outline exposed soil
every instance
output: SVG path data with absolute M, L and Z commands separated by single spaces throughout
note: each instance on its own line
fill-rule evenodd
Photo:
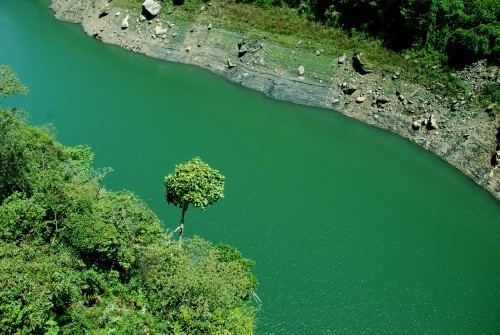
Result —
M 119 45 L 125 49 L 168 61 L 195 65 L 205 68 L 234 82 L 262 92 L 272 98 L 300 104 L 331 109 L 369 124 L 395 133 L 433 152 L 457 168 L 500 200 L 500 175 L 497 136 L 500 129 L 499 113 L 490 113 L 470 106 L 465 99 L 447 99 L 434 94 L 431 89 L 404 82 L 404 74 L 389 74 L 379 71 L 363 74 L 352 55 L 348 55 L 345 60 L 327 80 L 321 79 L 304 69 L 304 73 L 272 58 L 268 45 L 259 41 L 248 41 L 243 45 L 237 46 L 244 36 L 208 24 L 202 14 L 195 22 L 173 22 L 165 7 L 155 19 L 140 21 L 140 12 L 116 8 L 106 0 L 52 0 L 52 6 L 58 19 L 81 24 L 88 35 L 107 43 Z M 480 85 L 499 82 L 499 69 L 481 64 L 457 75 Z M 127 28 L 122 28 L 122 21 L 129 15 Z M 319 52 L 310 54 L 311 59 L 322 56 Z M 478 68 L 484 68 L 489 73 L 485 75 Z M 207 4 L 205 11 L 212 10 Z M 284 51 L 294 53 L 293 49 Z M 337 59 L 331 59 L 337 65 Z

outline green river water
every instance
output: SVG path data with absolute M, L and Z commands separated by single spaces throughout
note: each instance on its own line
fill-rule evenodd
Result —
M 263 302 L 257 334 L 500 334 L 500 205 L 494 198 L 448 164 L 406 140 L 345 117 L 333 111 L 309 108 L 271 100 L 258 93 L 233 84 L 202 69 L 150 59 L 86 37 L 80 26 L 56 21 L 47 0 L 0 0 L 0 64 L 10 64 L 31 90 L 29 96 L 6 99 L 1 104 L 26 108 L 33 124 L 51 123 L 57 128 L 57 139 L 66 145 L 89 144 L 96 153 L 96 166 L 111 166 L 115 170 L 105 178 L 106 187 L 114 190 L 131 189 L 147 201 L 169 228 L 175 227 L 182 212 L 164 201 L 163 178 L 179 163 L 197 155 L 226 176 L 226 197 L 204 212 L 190 208 L 186 215 L 186 235 L 197 234 L 215 243 L 222 242 L 232 244 L 257 263 L 254 271 L 260 282 L 258 293 Z

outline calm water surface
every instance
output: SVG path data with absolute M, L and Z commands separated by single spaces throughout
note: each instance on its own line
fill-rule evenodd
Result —
M 199 235 L 216 243 L 221 241 L 235 245 L 256 262 L 255 272 L 260 280 L 259 295 L 263 302 L 258 329 L 258 334 L 500 334 L 500 206 L 491 196 L 444 162 L 407 141 L 326 110 L 308 108 L 270 100 L 257 93 L 232 84 L 206 71 L 194 67 L 165 63 L 103 44 L 86 36 L 79 26 L 56 21 L 48 7 L 48 0 L 0 0 L 0 64 L 11 64 L 31 90 L 29 96 L 10 98 L 2 103 L 22 107 L 30 112 L 32 124 L 52 123 L 58 130 L 58 139 L 66 145 L 86 143 L 94 148 L 97 166 L 112 166 L 114 170 L 104 181 L 112 190 L 131 189 L 145 199 L 169 227 L 174 227 L 180 217 L 180 210 L 166 205 L 163 194 L 163 177 L 174 169 L 174 165 L 198 155 L 227 176 L 226 197 L 203 213 L 190 208 L 186 215 L 186 233 Z

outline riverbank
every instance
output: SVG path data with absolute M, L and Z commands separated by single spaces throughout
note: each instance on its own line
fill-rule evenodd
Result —
M 118 45 L 126 49 L 160 59 L 203 67 L 236 83 L 262 92 L 272 98 L 310 106 L 332 109 L 369 124 L 398 134 L 437 154 L 500 199 L 500 173 L 497 160 L 495 160 L 499 121 L 497 116 L 469 106 L 466 101 L 449 101 L 426 88 L 403 81 L 402 74 L 385 72 L 377 69 L 365 74 L 351 55 L 333 57 L 323 54 L 321 49 L 311 52 L 302 48 L 300 40 L 294 47 L 286 47 L 275 42 L 262 39 L 248 38 L 245 34 L 229 31 L 211 21 L 211 14 L 221 10 L 216 4 L 200 6 L 199 15 L 191 21 L 183 20 L 165 7 L 153 20 L 141 20 L 139 10 L 114 7 L 105 0 L 84 1 L 76 0 L 53 0 L 52 5 L 58 19 L 81 24 L 88 35 L 108 43 Z M 315 65 L 325 57 L 330 57 L 331 66 L 328 71 Z M 121 28 L 126 21 L 127 28 Z

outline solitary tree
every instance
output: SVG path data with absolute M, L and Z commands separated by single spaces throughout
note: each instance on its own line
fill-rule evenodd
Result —
M 179 231 L 179 240 L 181 243 L 184 226 L 184 220 L 185 214 L 190 204 L 203 210 L 223 197 L 224 185 L 224 177 L 216 170 L 204 163 L 198 156 L 182 164 L 177 165 L 173 173 L 165 177 L 165 192 L 167 203 L 171 203 L 178 207 L 182 208 L 182 214 L 179 227 L 176 228 L 173 234 Z

